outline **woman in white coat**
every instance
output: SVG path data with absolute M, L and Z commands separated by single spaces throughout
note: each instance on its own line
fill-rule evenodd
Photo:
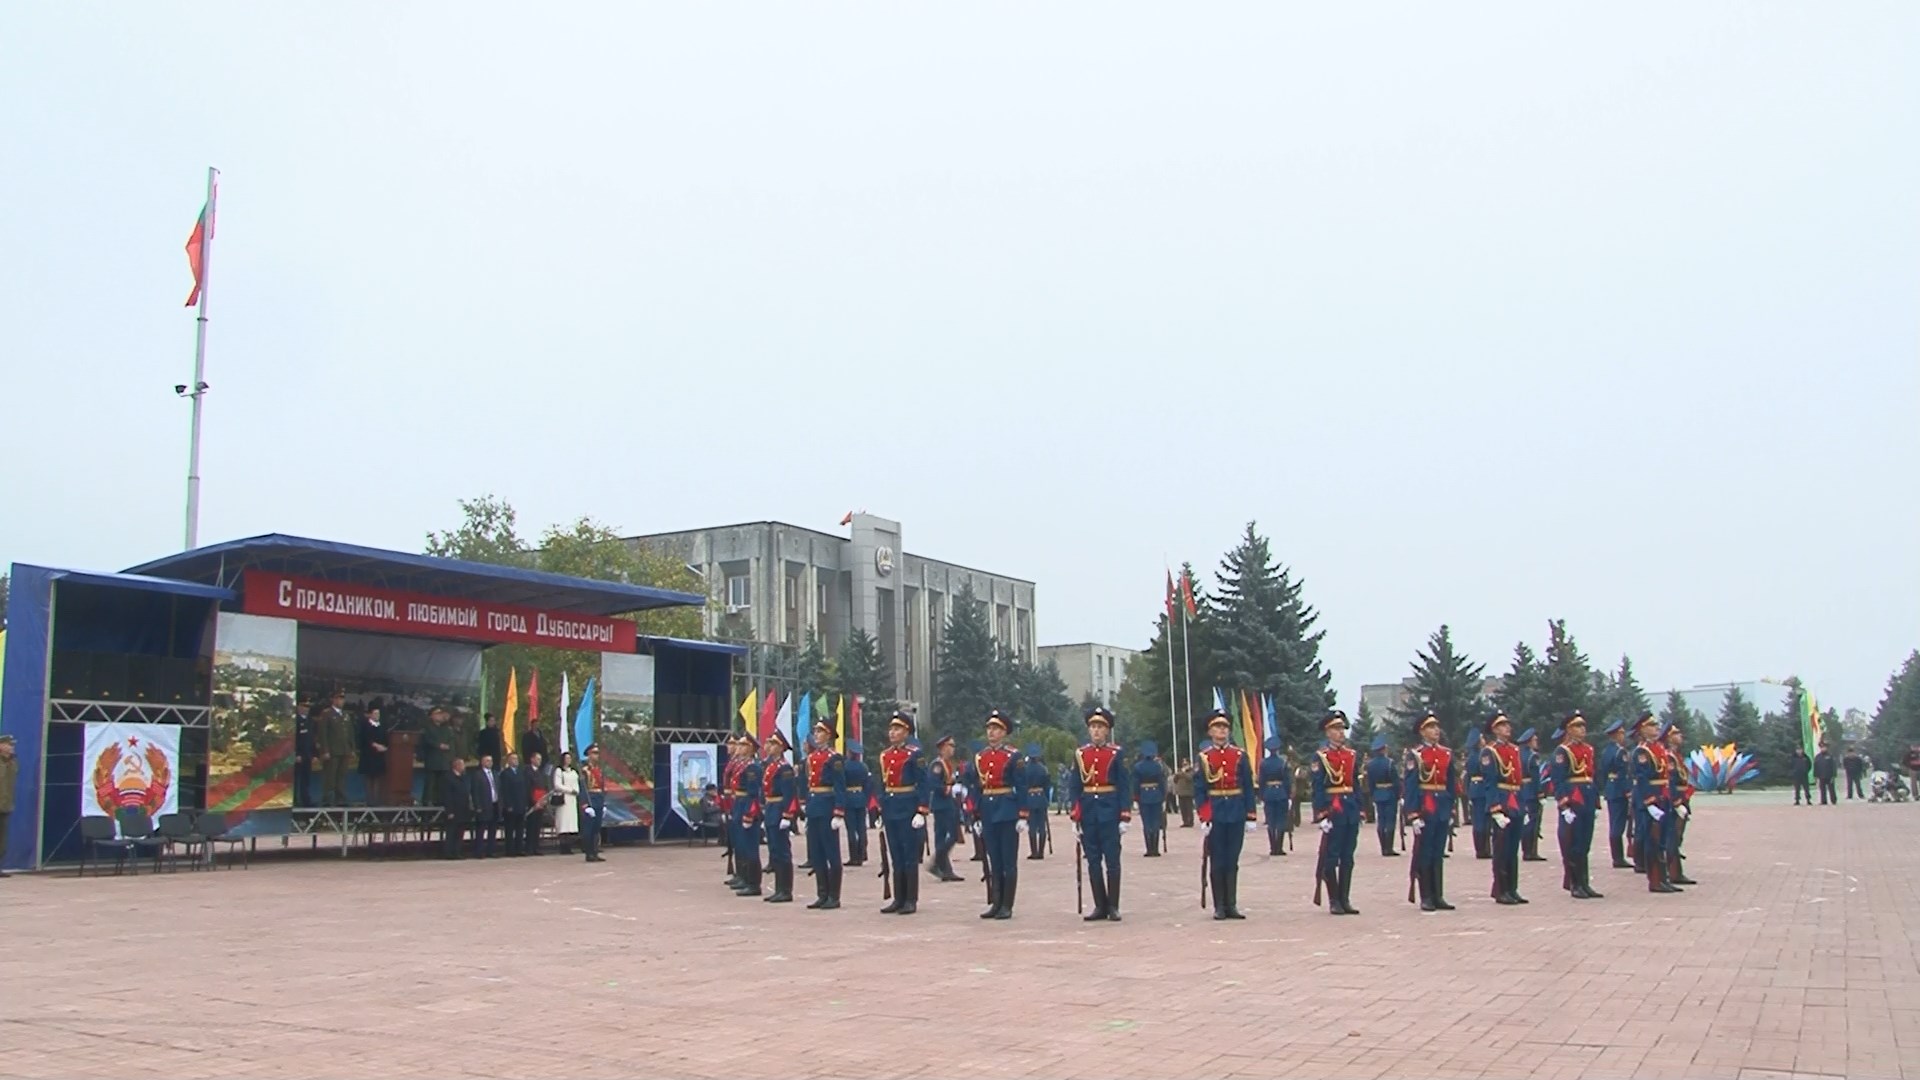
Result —
M 569 751 L 562 754 L 559 764 L 554 769 L 552 791 L 562 796 L 560 804 L 552 807 L 553 829 L 564 854 L 570 855 L 579 831 L 579 798 L 581 786 L 578 772 L 575 767 L 573 754 Z

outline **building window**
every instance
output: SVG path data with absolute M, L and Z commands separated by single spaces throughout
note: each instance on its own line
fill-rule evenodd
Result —
M 1116 678 L 1115 658 L 1110 655 L 1107 659 L 1107 676 L 1110 682 Z
M 727 604 L 730 609 L 749 607 L 751 602 L 751 580 L 749 576 L 742 575 L 728 577 L 726 582 L 727 590 Z
M 816 587 L 817 599 L 817 618 L 823 624 L 828 612 L 828 591 L 826 583 L 818 583 Z

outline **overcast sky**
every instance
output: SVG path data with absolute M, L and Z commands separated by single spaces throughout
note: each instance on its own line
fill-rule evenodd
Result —
M 1145 643 L 1169 560 L 1212 566 L 1254 518 L 1323 613 L 1327 662 L 1349 710 L 1361 683 L 1394 679 L 1441 621 L 1494 670 L 1561 616 L 1598 662 L 1631 653 L 1648 688 L 1801 674 L 1828 704 L 1869 708 L 1920 632 L 1920 4 L 1891 0 L 1821 5 L 1291 5 L 736 5 L 18 4 L 0 35 L 0 293 L 7 409 L 0 559 L 119 569 L 180 546 L 189 408 L 169 388 L 190 378 L 194 329 L 184 253 L 210 163 L 224 171 L 213 270 L 202 542 L 280 531 L 416 550 L 463 497 L 492 491 L 515 504 L 528 533 L 586 512 L 633 533 L 770 518 L 827 529 L 853 507 L 901 520 L 910 551 L 1038 581 L 1040 640 Z

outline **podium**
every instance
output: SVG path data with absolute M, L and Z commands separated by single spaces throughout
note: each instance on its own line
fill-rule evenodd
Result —
M 416 804 L 413 789 L 418 733 L 413 731 L 397 730 L 390 733 L 386 758 L 387 770 L 386 782 L 387 788 L 386 806 L 411 806 Z

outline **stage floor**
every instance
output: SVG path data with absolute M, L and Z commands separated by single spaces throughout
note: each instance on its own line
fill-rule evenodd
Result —
M 1659 1077 L 1920 1076 L 1919 805 L 1795 809 L 1773 793 L 1700 798 L 1688 871 L 1702 883 L 1678 896 L 1651 896 L 1630 872 L 1594 869 L 1605 900 L 1575 903 L 1560 892 L 1558 862 L 1524 864 L 1525 908 L 1499 908 L 1486 899 L 1486 866 L 1466 851 L 1450 860 L 1448 891 L 1459 912 L 1423 916 L 1405 903 L 1406 859 L 1382 859 L 1364 834 L 1353 898 L 1363 915 L 1336 920 L 1311 906 L 1311 848 L 1273 860 L 1254 836 L 1240 885 L 1247 922 L 1214 924 L 1198 908 L 1198 830 L 1171 830 L 1172 857 L 1143 860 L 1137 831 L 1128 835 L 1123 924 L 1084 925 L 1075 915 L 1070 830 L 1056 817 L 1056 857 L 1023 864 L 1015 920 L 983 923 L 980 883 L 924 884 L 918 916 L 882 916 L 877 863 L 847 871 L 843 911 L 807 912 L 812 882 L 801 876 L 795 905 L 773 906 L 725 893 L 717 848 L 623 847 L 597 866 L 560 856 L 482 861 L 259 860 L 248 870 L 95 878 L 16 875 L 0 883 L 9 987 L 0 1011 L 0 1073 L 25 1076 L 521 1076 L 563 1060 L 567 1076 L 1130 1077 Z

